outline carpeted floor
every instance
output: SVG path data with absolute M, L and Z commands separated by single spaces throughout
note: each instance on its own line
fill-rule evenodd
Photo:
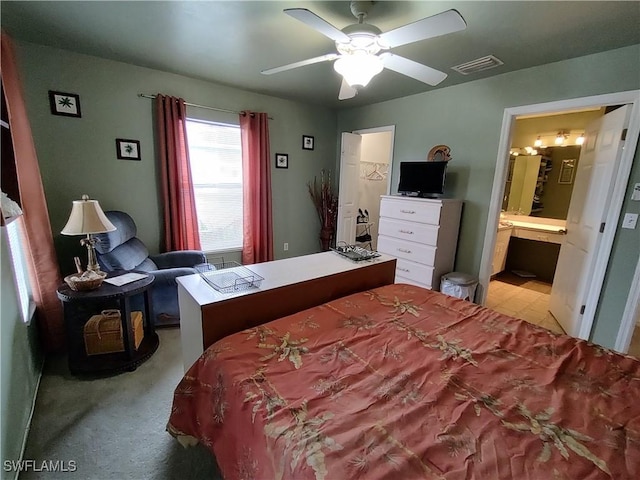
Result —
M 34 460 L 37 466 L 43 461 L 75 461 L 77 468 L 76 472 L 59 473 L 27 471 L 21 474 L 19 479 L 116 479 L 120 480 L 167 479 L 202 479 L 217 480 L 222 479 L 212 454 L 201 445 L 185 449 L 165 431 L 171 407 L 173 391 L 183 374 L 179 329 L 159 330 L 160 345 L 156 353 L 135 371 L 100 379 L 83 380 L 70 375 L 66 366 L 66 358 L 54 358 L 47 361 L 41 382 L 24 458 Z

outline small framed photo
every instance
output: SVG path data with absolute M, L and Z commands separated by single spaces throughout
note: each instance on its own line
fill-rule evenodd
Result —
M 125 160 L 141 160 L 140 141 L 136 140 L 124 139 L 116 139 L 117 158 Z
M 51 112 L 54 115 L 73 117 L 81 118 L 81 112 L 79 95 L 75 94 L 55 91 L 49 91 L 49 97 Z
M 574 173 L 576 161 L 576 159 L 565 159 L 562 160 L 560 172 L 558 179 L 558 184 L 572 184 L 573 182 Z
M 307 150 L 314 150 L 314 137 L 312 136 L 303 135 L 302 138 L 302 149 Z
M 275 164 L 276 168 L 282 168 L 287 169 L 288 167 L 288 154 L 279 153 L 275 153 Z

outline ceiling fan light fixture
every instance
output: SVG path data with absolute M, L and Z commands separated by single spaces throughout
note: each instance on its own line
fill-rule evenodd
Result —
M 375 55 L 354 53 L 356 54 L 346 56 L 342 56 L 334 62 L 334 68 L 338 73 L 342 75 L 346 82 L 352 87 L 365 87 L 375 75 L 379 74 L 384 69 L 382 59 Z

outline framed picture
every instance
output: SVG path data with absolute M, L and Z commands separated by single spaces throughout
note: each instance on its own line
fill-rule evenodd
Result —
M 49 97 L 51 112 L 54 115 L 73 117 L 81 117 L 80 100 L 79 95 L 68 93 L 53 91 L 49 91 Z
M 136 140 L 124 139 L 116 139 L 117 158 L 125 160 L 141 160 L 140 141 Z
M 312 136 L 303 135 L 302 138 L 302 149 L 307 150 L 314 150 L 314 137 Z
M 565 159 L 562 160 L 560 172 L 558 179 L 558 184 L 571 184 L 573 181 L 576 159 Z
M 288 167 L 288 154 L 276 153 L 275 156 L 275 164 L 276 168 L 283 168 L 287 169 Z

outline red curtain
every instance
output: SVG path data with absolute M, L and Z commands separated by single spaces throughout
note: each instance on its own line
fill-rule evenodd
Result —
M 40 336 L 45 350 L 50 351 L 60 350 L 65 344 L 65 332 L 61 302 L 57 299 L 56 291 L 62 281 L 56 258 L 50 222 L 36 153 L 19 78 L 11 39 L 3 32 L 1 36 L 1 72 L 14 150 L 17 182 L 20 194 L 20 202 L 23 213 L 28 268 L 36 307 L 36 313 Z
M 242 112 L 240 118 L 243 172 L 243 241 L 242 264 L 249 264 L 258 263 L 273 260 L 273 238 L 271 184 L 271 173 L 269 143 L 268 115 L 264 113 Z
M 157 129 L 164 215 L 164 243 L 163 247 L 165 251 L 201 249 L 188 150 L 186 128 L 186 107 L 183 99 L 158 94 L 155 101 L 156 105 Z

